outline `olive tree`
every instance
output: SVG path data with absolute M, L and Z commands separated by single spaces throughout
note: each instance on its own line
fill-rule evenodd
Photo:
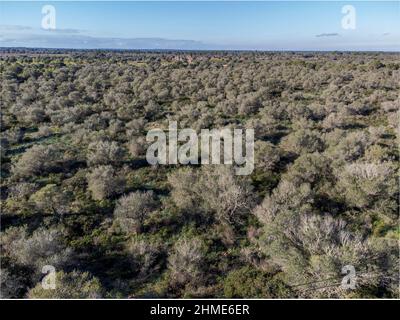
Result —
M 193 238 L 181 237 L 175 244 L 172 252 L 168 259 L 168 268 L 170 272 L 170 280 L 173 286 L 181 286 L 190 283 L 197 283 L 202 277 L 202 264 L 204 257 L 204 246 L 201 240 L 197 238 Z
M 55 166 L 55 162 L 60 158 L 60 154 L 56 147 L 52 146 L 38 145 L 34 145 L 26 151 L 23 154 L 17 162 L 13 165 L 12 170 L 14 176 L 23 178 L 30 177 L 33 175 L 42 175 L 48 172 Z
M 123 161 L 124 151 L 121 147 L 120 148 L 117 142 L 113 141 L 112 142 L 108 141 L 101 141 L 99 142 L 93 142 L 89 144 L 88 148 L 88 152 L 87 159 L 90 165 L 102 165 L 117 164 Z
M 125 180 L 119 176 L 113 167 L 109 165 L 105 166 L 100 166 L 95 168 L 90 172 L 87 175 L 88 189 L 91 193 L 94 200 L 102 200 L 114 195 L 122 191 L 125 185 Z
M 187 168 L 182 169 L 177 172 L 170 175 L 168 180 L 172 187 L 172 197 L 176 205 L 183 210 L 192 210 L 196 208 L 202 212 L 214 214 L 218 222 L 226 223 L 240 223 L 250 211 L 254 203 L 254 198 L 251 185 L 248 177 L 242 176 L 235 176 L 233 169 L 227 166 L 206 166 L 197 171 Z
M 10 227 L 2 237 L 2 248 L 4 249 L 4 253 L 17 263 L 24 266 L 32 268 L 34 271 L 33 277 L 38 277 L 41 273 L 42 267 L 46 265 L 53 265 L 56 269 L 61 268 L 68 264 L 72 263 L 73 253 L 72 249 L 66 246 L 63 233 L 59 230 L 55 229 L 50 229 L 40 228 L 29 234 L 26 227 Z
M 157 207 L 157 202 L 155 199 L 153 191 L 147 191 L 143 192 L 137 191 L 138 192 L 133 192 L 118 199 L 114 212 L 114 216 L 120 223 L 122 229 L 127 232 L 139 232 L 142 230 L 144 222 L 149 216 Z
M 349 205 L 361 208 L 378 208 L 383 212 L 395 214 L 396 208 L 396 193 L 398 197 L 398 184 L 395 172 L 395 165 L 390 162 L 385 162 L 381 163 L 354 163 L 346 165 L 344 168 L 337 170 L 338 184 L 339 192 L 344 195 Z

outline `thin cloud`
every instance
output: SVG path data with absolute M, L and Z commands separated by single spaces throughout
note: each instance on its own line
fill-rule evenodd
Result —
M 1 25 L 0 23 L 0 29 L 2 32 L 13 33 L 19 33 L 29 31 L 31 31 L 27 33 L 35 32 L 39 32 L 46 31 L 54 33 L 67 34 L 79 34 L 85 32 L 85 30 L 70 28 L 65 28 L 45 29 L 41 28 L 39 29 L 35 29 L 29 26 L 19 25 Z
M 32 30 L 32 28 L 27 26 L 17 25 L 0 25 L 0 30 L 5 31 L 13 32 L 18 31 Z
M 200 41 L 188 40 L 178 40 L 159 38 L 121 38 L 99 37 L 94 37 L 85 35 L 65 34 L 51 33 L 45 34 L 27 34 L 9 35 L 0 40 L 0 46 L 15 46 L 38 47 L 67 48 L 90 49 L 105 49 L 109 48 L 122 49 L 185 49 L 190 50 L 201 49 L 205 49 L 206 45 Z
M 322 33 L 315 36 L 318 37 L 335 37 L 340 35 L 337 33 Z
M 76 29 L 68 28 L 63 29 L 61 28 L 58 28 L 54 29 L 47 29 L 49 30 L 41 29 L 43 30 L 55 33 L 68 34 L 78 34 L 84 32 L 85 30 Z

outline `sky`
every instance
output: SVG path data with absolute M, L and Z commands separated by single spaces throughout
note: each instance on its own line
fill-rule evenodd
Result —
M 268 50 L 319 50 L 400 51 L 400 1 L 224 1 L 220 2 L 214 1 L 125 1 L 121 2 L 111 1 L 0 1 L 0 47 L 96 48 L 139 49 Z M 44 5 L 52 5 L 55 10 L 53 29 L 43 29 L 42 20 L 48 21 L 49 12 L 41 13 Z M 345 5 L 352 5 L 351 11 L 342 11 Z

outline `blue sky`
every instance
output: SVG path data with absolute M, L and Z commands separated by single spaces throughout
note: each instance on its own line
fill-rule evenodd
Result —
M 110 1 L 40 2 L 0 1 L 0 46 L 58 47 L 91 48 L 136 48 L 151 49 L 155 48 L 178 49 L 227 49 L 280 50 L 373 50 L 400 51 L 400 1 L 357 1 L 353 2 L 327 1 L 257 1 L 229 1 L 217 2 L 212 1 L 184 2 L 125 1 L 121 2 Z M 50 31 L 41 29 L 42 14 L 41 9 L 44 4 L 53 4 L 56 10 L 56 30 Z M 341 12 L 343 5 L 352 4 L 356 10 L 356 29 L 343 29 L 341 23 L 344 14 Z

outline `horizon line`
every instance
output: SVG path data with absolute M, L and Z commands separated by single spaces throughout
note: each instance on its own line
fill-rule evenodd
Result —
M 398 54 L 400 51 L 380 50 L 353 50 L 349 49 L 332 50 L 315 49 L 311 50 L 287 49 L 270 49 L 266 50 L 254 49 L 175 49 L 171 48 L 165 49 L 160 48 L 156 49 L 146 48 L 137 48 L 133 49 L 119 48 L 83 48 L 61 47 L 26 47 L 22 46 L 10 47 L 4 47 L 0 46 L 0 51 L 7 49 L 13 49 L 36 50 L 50 50 L 91 51 L 134 51 L 138 52 L 143 51 L 155 52 L 162 51 L 162 52 L 169 51 L 176 52 L 174 51 L 189 52 L 301 52 L 308 53 L 312 52 L 335 53 L 352 53 L 350 52 L 359 53 L 393 53 Z M 130 0 L 124 0 L 127 1 L 132 1 Z

